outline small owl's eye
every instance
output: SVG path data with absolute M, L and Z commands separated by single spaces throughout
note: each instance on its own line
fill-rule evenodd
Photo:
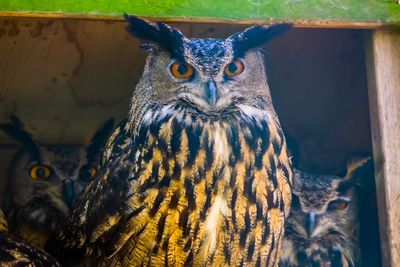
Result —
M 234 76 L 239 74 L 243 72 L 244 68 L 244 66 L 242 62 L 240 61 L 234 61 L 225 66 L 225 74 L 229 76 Z
M 331 210 L 342 210 L 346 209 L 349 203 L 349 201 L 344 199 L 338 199 L 329 203 L 328 209 Z
M 79 172 L 79 177 L 84 180 L 87 180 L 91 178 L 96 174 L 97 170 L 96 166 L 95 166 L 91 164 L 87 164 L 87 165 L 82 166 Z
M 37 164 L 37 165 L 32 166 L 30 169 L 29 174 L 32 179 L 44 179 L 50 177 L 51 173 L 51 172 L 50 168 L 44 165 Z
M 177 78 L 188 78 L 192 76 L 194 72 L 194 71 L 193 67 L 186 63 L 182 62 L 176 62 L 172 64 L 170 68 L 172 75 Z

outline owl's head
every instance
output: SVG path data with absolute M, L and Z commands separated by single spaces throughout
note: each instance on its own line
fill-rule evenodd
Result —
M 305 260 L 318 254 L 320 258 L 322 253 L 328 257 L 335 257 L 331 255 L 343 253 L 345 259 L 346 259 L 354 265 L 354 258 L 358 257 L 358 208 L 357 187 L 361 178 L 356 171 L 367 162 L 370 158 L 363 158 L 349 161 L 347 168 L 347 174 L 343 177 L 327 175 L 316 175 L 294 169 L 291 211 L 285 223 L 285 238 L 282 247 L 282 257 L 288 260 L 293 256 L 292 260 L 297 261 L 298 266 L 304 266 L 298 262 L 301 259 Z M 328 261 L 333 259 L 324 259 Z
M 134 99 L 144 99 L 160 103 L 174 103 L 192 108 L 197 112 L 205 114 L 213 114 L 220 113 L 238 103 L 253 106 L 257 108 L 268 109 L 272 107 L 264 66 L 263 55 L 258 47 L 289 29 L 292 24 L 277 24 L 269 26 L 255 26 L 233 35 L 225 39 L 206 39 L 186 38 L 180 31 L 161 22 L 151 23 L 133 16 L 124 15 L 129 24 L 128 30 L 131 34 L 148 43 L 142 46 L 149 50 L 149 54 L 142 77 L 135 91 Z
M 68 212 L 78 193 L 94 178 L 100 158 L 101 150 L 113 126 L 113 119 L 109 120 L 93 136 L 89 145 L 52 145 L 40 143 L 32 138 L 31 134 L 26 131 L 17 116 L 11 116 L 11 123 L 0 124 L 0 128 L 8 135 L 22 144 L 20 151 L 14 156 L 9 169 L 5 194 L 6 202 L 5 210 L 8 217 L 12 220 L 24 221 L 47 230 L 55 229 Z

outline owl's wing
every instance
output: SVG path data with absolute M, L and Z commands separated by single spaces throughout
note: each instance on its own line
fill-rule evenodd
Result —
M 61 266 L 55 259 L 48 254 L 42 250 L 20 239 L 14 237 L 4 232 L 0 232 L 0 266 L 20 266 L 45 267 L 54 266 L 56 267 Z
M 110 138 L 106 147 L 98 177 L 84 190 L 78 198 L 72 210 L 72 214 L 67 219 L 58 234 L 56 243 L 75 253 L 77 249 L 82 254 L 88 256 L 93 255 L 94 251 L 98 252 L 101 251 L 112 254 L 114 251 L 107 252 L 107 244 L 111 238 L 115 239 L 119 225 L 123 224 L 127 220 L 125 212 L 128 209 L 125 202 L 127 198 L 126 185 L 122 178 L 126 178 L 128 174 L 131 170 L 136 168 L 136 164 L 131 156 L 135 149 L 127 132 L 126 122 L 123 121 Z M 57 254 L 64 254 L 64 252 L 58 250 Z

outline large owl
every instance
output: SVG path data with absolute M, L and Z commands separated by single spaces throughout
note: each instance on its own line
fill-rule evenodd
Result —
M 16 267 L 19 266 L 42 267 L 56 267 L 61 266 L 56 260 L 44 251 L 25 241 L 17 238 L 11 235 L 8 228 L 8 223 L 1 209 L 0 212 L 0 266 Z
M 315 266 L 328 267 L 341 267 L 360 266 L 359 234 L 358 199 L 357 188 L 361 178 L 356 171 L 367 162 L 369 158 L 364 158 L 349 162 L 346 176 L 316 175 L 294 169 L 293 184 L 292 190 L 293 194 L 291 210 L 285 224 L 285 235 L 282 245 L 280 267 L 311 267 Z
M 284 135 L 272 104 L 264 66 L 263 54 L 257 47 L 290 28 L 288 24 L 252 27 L 225 39 L 187 39 L 180 31 L 161 22 L 153 23 L 131 16 L 125 16 L 129 23 L 128 32 L 146 42 L 145 47 L 149 52 L 143 74 L 134 91 L 129 113 L 110 138 L 104 152 L 98 178 L 87 187 L 77 202 L 71 217 L 59 236 L 63 245 L 69 248 L 77 248 L 89 255 L 98 255 L 99 265 L 114 266 L 278 266 L 284 219 L 289 213 L 291 198 L 291 163 L 287 153 Z
M 53 145 L 45 144 L 35 141 L 23 126 L 17 117 L 11 115 L 11 123 L 1 124 L 0 128 L 11 137 L 22 143 L 22 148 L 14 157 L 10 166 L 6 184 L 4 209 L 12 230 L 14 234 L 42 248 L 50 233 L 56 230 L 64 219 L 77 195 L 95 175 L 102 148 L 110 134 L 113 126 L 113 121 L 109 120 L 92 138 L 90 145 Z

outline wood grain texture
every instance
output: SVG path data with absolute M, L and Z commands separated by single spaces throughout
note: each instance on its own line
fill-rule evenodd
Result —
M 373 144 L 373 148 L 375 167 L 375 176 L 377 189 L 378 205 L 383 262 L 383 266 L 397 266 L 400 261 L 400 158 L 400 61 L 400 31 L 390 30 L 382 30 L 373 32 L 371 37 L 367 39 L 366 43 L 367 59 L 368 81 L 371 116 L 371 125 Z

